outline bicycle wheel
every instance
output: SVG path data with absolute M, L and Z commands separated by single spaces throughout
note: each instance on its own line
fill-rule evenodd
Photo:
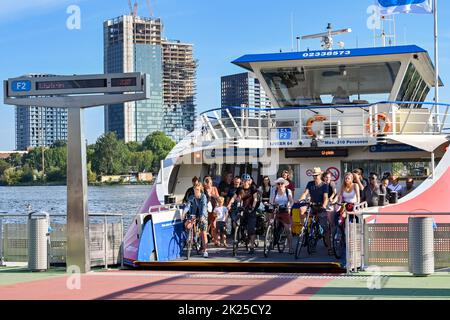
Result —
M 190 228 L 188 234 L 186 242 L 187 246 L 187 250 L 186 257 L 187 255 L 187 260 L 189 260 L 191 254 L 193 243 L 193 228 Z
M 254 243 L 254 247 L 257 248 L 259 247 L 259 235 L 256 235 Z
M 307 233 L 306 235 L 307 229 L 308 228 L 303 227 L 298 237 L 297 242 L 295 253 L 295 259 L 299 259 L 302 247 L 303 247 L 307 238 Z
M 284 227 L 280 222 L 278 225 L 278 238 L 277 245 L 278 251 L 279 253 L 283 253 L 286 247 L 287 238 L 286 233 L 284 229 Z
M 233 257 L 236 256 L 239 244 L 239 243 L 241 240 L 241 228 L 238 224 L 235 229 L 235 231 L 233 243 L 233 251 L 232 253 Z
M 269 254 L 273 247 L 273 226 L 271 225 L 270 224 L 267 228 L 264 241 L 264 256 L 267 258 Z
M 330 224 L 327 220 L 326 230 L 324 230 L 323 238 L 323 242 L 326 249 L 327 248 L 329 247 L 329 243 L 328 245 L 327 240 L 326 234 L 327 234 L 327 230 L 332 230 L 329 228 L 331 228 Z M 328 240 L 331 240 L 331 236 L 329 234 L 328 238 L 329 238 Z M 330 233 L 331 235 L 331 231 L 329 231 Z M 330 242 L 329 242 L 330 244 L 332 243 Z
M 318 238 L 318 233 L 317 226 L 316 222 L 313 222 L 312 224 L 308 238 L 307 249 L 308 254 L 310 254 L 310 255 L 315 252 L 317 244 Z
M 335 234 L 333 238 L 333 244 L 334 254 L 337 259 L 340 259 L 343 255 L 345 251 L 345 240 L 344 233 L 341 227 L 337 227 L 336 230 Z

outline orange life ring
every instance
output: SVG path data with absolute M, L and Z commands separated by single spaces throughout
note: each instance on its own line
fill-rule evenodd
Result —
M 369 134 L 370 132 L 371 126 L 371 122 L 373 122 L 376 115 L 378 124 L 378 131 L 374 134 L 381 133 L 381 126 L 380 121 L 384 121 L 385 125 L 384 126 L 383 133 L 387 133 L 391 131 L 392 127 L 392 123 L 388 116 L 384 113 L 380 113 L 375 115 L 371 118 L 369 117 L 366 122 L 366 129 Z
M 309 137 L 314 138 L 316 137 L 316 133 L 312 130 L 312 124 L 315 122 L 322 122 L 328 119 L 324 116 L 319 114 L 312 117 L 307 120 L 305 128 L 306 133 Z

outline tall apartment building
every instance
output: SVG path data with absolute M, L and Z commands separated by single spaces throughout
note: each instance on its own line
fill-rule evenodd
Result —
M 192 131 L 194 120 L 192 114 L 195 114 L 194 97 L 195 67 L 192 55 L 192 45 L 184 44 L 163 40 L 162 35 L 163 26 L 161 20 L 157 19 L 126 15 L 104 22 L 104 73 L 125 72 L 142 72 L 150 75 L 150 82 L 151 98 L 146 100 L 105 106 L 105 132 L 112 131 L 116 132 L 119 138 L 128 141 L 142 142 L 147 135 L 155 131 L 163 131 L 177 141 L 186 135 L 186 130 Z M 194 71 L 188 71 L 189 66 Z
M 29 148 L 43 146 L 50 146 L 57 141 L 67 141 L 67 120 L 68 114 L 67 109 L 61 108 L 26 106 L 16 106 L 15 116 L 16 138 L 16 150 L 26 150 Z
M 150 81 L 151 99 L 105 106 L 105 132 L 116 132 L 118 137 L 126 142 L 133 141 L 142 142 L 149 133 L 163 128 L 163 115 L 162 68 L 162 58 L 161 37 L 162 25 L 160 19 L 152 19 L 125 15 L 114 19 L 104 21 L 104 73 L 141 72 L 150 74 Z
M 246 107 L 259 108 L 268 108 L 272 106 L 269 98 L 260 83 L 253 73 L 249 72 L 244 73 L 236 74 L 221 77 L 221 107 L 224 108 L 233 106 L 238 107 L 245 105 Z M 233 116 L 239 116 L 240 114 L 239 110 L 235 110 L 231 109 L 230 111 Z M 225 110 L 221 112 L 225 117 Z
M 193 57 L 193 45 L 176 41 L 171 41 L 163 40 L 162 44 L 163 50 L 163 82 L 164 112 L 164 121 L 166 134 L 170 136 L 176 141 L 180 141 L 188 133 L 194 129 L 195 115 L 196 108 L 194 99 L 196 86 L 195 88 L 196 63 Z

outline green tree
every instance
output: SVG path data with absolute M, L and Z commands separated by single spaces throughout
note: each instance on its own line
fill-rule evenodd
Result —
M 9 168 L 10 168 L 10 164 L 6 161 L 4 159 L 0 159 L 0 176 L 3 175 L 4 171 Z
M 142 148 L 140 143 L 139 143 L 135 141 L 131 141 L 127 143 L 126 144 L 126 145 L 129 151 L 132 152 L 137 152 L 141 151 Z
M 60 169 L 62 168 L 56 167 L 49 167 L 49 168 L 46 173 L 47 181 L 52 182 L 61 182 L 66 180 L 66 168 Z
M 19 181 L 21 177 L 22 173 L 23 172 L 19 169 L 13 168 L 9 168 L 5 170 L 2 177 L 2 180 L 5 184 L 10 185 L 16 185 Z
M 7 158 L 7 162 L 12 166 L 10 167 L 21 167 L 22 165 L 22 156 L 20 154 L 14 153 Z
M 31 166 L 25 165 L 22 169 L 22 173 L 19 179 L 20 179 L 20 182 L 28 183 L 34 181 L 34 172 L 32 168 L 29 167 Z
M 63 146 L 53 147 L 49 148 L 44 151 L 45 162 L 45 166 L 46 168 L 55 167 L 60 168 L 61 172 L 64 172 L 64 177 L 66 177 L 67 159 L 67 148 L 64 144 Z
M 153 165 L 153 169 L 159 168 L 160 161 L 167 157 L 168 153 L 173 149 L 176 143 L 164 133 L 160 131 L 156 131 L 146 137 L 142 144 L 143 150 L 148 150 L 152 151 L 154 156 Z
M 97 174 L 102 175 L 108 175 L 121 174 L 127 172 L 130 157 L 130 153 L 124 142 L 117 139 L 115 132 L 109 132 L 99 137 L 95 145 L 92 163 L 92 167 Z
M 136 171 L 141 172 L 148 172 L 152 171 L 154 156 L 153 152 L 149 150 L 144 151 L 132 153 L 130 159 L 130 166 L 134 168 Z
M 88 162 L 87 167 L 87 175 L 88 183 L 95 183 L 97 181 L 97 177 L 96 173 L 92 170 L 92 163 L 90 162 Z

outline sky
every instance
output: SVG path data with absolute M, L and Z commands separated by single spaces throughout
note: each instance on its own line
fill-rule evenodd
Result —
M 367 23 L 371 15 L 367 10 L 374 0 L 311 0 L 151 0 L 151 10 L 155 17 L 161 18 L 164 24 L 164 37 L 194 44 L 194 54 L 199 63 L 197 74 L 197 91 L 196 102 L 198 112 L 220 107 L 220 77 L 226 75 L 245 71 L 230 62 L 245 54 L 253 53 L 286 52 L 292 50 L 293 37 L 325 31 L 328 22 L 338 29 L 351 27 L 354 32 L 335 38 L 335 42 L 344 40 L 346 48 L 373 47 L 373 31 L 368 28 Z M 0 81 L 28 73 L 75 74 L 103 73 L 103 21 L 128 13 L 128 0 L 0 0 Z M 432 58 L 434 53 L 433 34 L 433 16 L 426 14 L 396 14 L 397 45 L 415 44 L 429 51 Z M 439 40 L 440 72 L 444 85 L 450 81 L 450 1 L 439 1 Z M 0 150 L 13 150 L 15 146 L 15 107 L 4 105 L 0 99 Z M 88 144 L 94 143 L 104 131 L 103 106 L 85 110 L 85 127 Z M 68 29 L 66 23 L 71 14 L 66 11 L 71 4 L 80 7 L 80 29 Z M 306 40 L 300 43 L 300 51 L 308 49 L 320 49 L 320 40 Z M 139 0 L 138 15 L 149 16 L 150 11 L 145 0 Z M 443 88 L 440 95 L 442 102 L 450 102 L 450 90 Z M 3 81 L 0 82 L 0 89 L 3 93 Z

